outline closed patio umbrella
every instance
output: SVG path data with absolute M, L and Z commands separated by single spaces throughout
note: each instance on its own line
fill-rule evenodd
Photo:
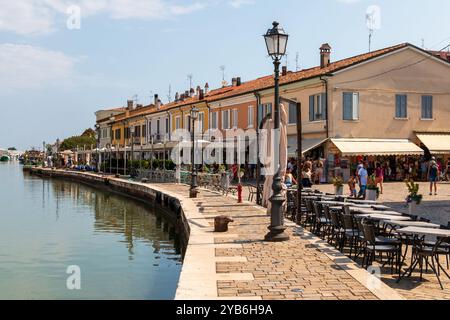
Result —
M 267 168 L 271 167 L 273 161 L 272 146 L 272 140 L 274 124 L 273 120 L 267 119 L 263 126 L 266 131 L 262 133 L 261 141 L 262 143 L 262 147 L 263 163 L 266 167 L 266 172 L 271 174 L 265 176 L 265 180 L 263 188 L 263 194 L 262 203 L 267 209 L 268 214 L 270 215 L 271 205 L 270 198 L 273 192 L 272 188 L 273 180 L 273 172 L 268 171 Z M 287 166 L 288 149 L 287 134 L 287 126 L 288 118 L 286 109 L 284 104 L 280 104 L 280 142 L 279 146 L 280 174 L 282 178 L 282 182 L 284 182 Z M 278 169 L 274 165 L 274 170 Z M 272 157 L 268 157 L 269 153 Z

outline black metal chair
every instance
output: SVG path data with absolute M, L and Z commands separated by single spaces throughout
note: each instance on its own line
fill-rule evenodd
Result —
M 359 232 L 356 225 L 354 224 L 354 220 L 352 215 L 351 214 L 347 214 L 343 213 L 345 214 L 341 214 L 341 219 L 343 223 L 344 230 L 343 234 L 343 238 L 341 242 L 341 246 L 340 251 L 343 251 L 345 247 L 347 244 L 350 249 L 349 255 L 351 258 L 354 249 L 356 253 L 357 252 L 358 242 L 360 241 L 359 236 Z
M 321 204 L 317 202 L 313 202 L 315 217 L 315 224 L 314 222 L 313 232 L 323 239 L 325 239 L 327 232 L 328 227 L 330 224 L 326 217 L 323 213 L 323 208 Z
M 390 263 L 391 267 L 391 273 L 393 274 L 395 265 L 397 271 L 400 275 L 401 265 L 401 259 L 402 255 L 401 248 L 401 244 L 378 244 L 375 231 L 376 229 L 372 221 L 364 220 L 362 224 L 364 231 L 364 238 L 365 246 L 364 250 L 363 267 L 367 268 L 372 265 L 376 258 L 378 253 L 382 259 L 384 253 L 387 257 L 387 263 Z M 383 268 L 386 264 L 385 262 Z
M 306 228 L 308 228 L 309 227 L 312 232 L 315 222 L 314 204 L 313 206 L 314 201 L 311 199 L 306 199 L 305 202 L 306 209 L 305 214 L 305 218 L 303 222 L 303 226 Z
M 329 240 L 329 243 L 333 245 L 337 248 L 341 248 L 341 243 L 343 236 L 344 228 L 343 230 L 339 216 L 340 213 L 336 211 L 332 210 L 330 210 L 331 225 L 330 230 L 331 236 Z
M 442 270 L 450 280 L 450 276 L 445 270 L 442 266 L 439 261 L 439 257 L 443 255 L 448 256 L 448 251 L 442 247 L 445 245 L 450 245 L 450 238 L 438 238 L 433 247 L 428 245 L 423 241 L 417 240 L 413 250 L 413 254 L 417 259 L 416 263 L 411 268 L 410 275 L 418 263 L 419 264 L 420 270 L 420 280 L 423 281 L 423 268 L 425 263 L 426 271 L 427 271 L 429 266 L 434 272 L 442 290 L 445 289 L 444 288 L 440 279 L 440 271 Z

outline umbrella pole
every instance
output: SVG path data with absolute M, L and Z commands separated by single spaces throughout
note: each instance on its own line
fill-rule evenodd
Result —
M 297 223 L 301 222 L 301 218 L 302 192 L 301 194 L 302 187 L 301 183 L 302 177 L 301 178 L 302 170 L 301 166 L 302 162 L 302 120 L 301 107 L 301 103 L 297 103 L 297 145 L 298 143 L 297 150 L 297 182 L 298 186 L 297 193 L 297 211 L 295 219 Z

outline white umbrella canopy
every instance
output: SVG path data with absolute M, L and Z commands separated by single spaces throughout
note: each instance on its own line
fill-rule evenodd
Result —
M 280 146 L 279 155 L 280 165 L 279 169 L 282 182 L 284 181 L 287 168 L 288 146 L 287 131 L 288 115 L 284 104 L 280 104 L 280 137 L 279 148 Z M 273 155 L 272 154 L 272 138 L 274 126 L 274 121 L 269 119 L 264 123 L 263 128 L 266 130 L 261 139 L 263 152 L 265 152 L 265 156 L 263 162 L 266 168 L 271 168 Z M 273 173 L 265 176 L 265 182 L 263 188 L 263 195 L 262 202 L 263 206 L 267 208 L 267 213 L 270 214 L 271 206 L 270 199 L 273 193 L 272 189 L 273 179 Z M 267 157 L 270 153 L 271 157 Z M 275 170 L 278 169 L 274 167 Z

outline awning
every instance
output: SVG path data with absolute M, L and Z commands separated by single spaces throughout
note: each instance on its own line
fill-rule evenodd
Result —
M 328 139 L 321 138 L 319 139 L 303 139 L 302 142 L 302 154 L 303 154 L 312 150 L 320 146 L 328 140 Z M 289 157 L 293 157 L 297 156 L 298 145 L 297 144 L 297 137 L 295 136 L 288 136 L 288 155 Z
M 418 138 L 429 150 L 432 154 L 450 154 L 450 134 L 416 134 Z
M 405 155 L 423 155 L 424 151 L 419 147 L 417 145 L 406 139 L 331 139 L 331 141 L 341 152 L 343 156 L 372 156 Z

